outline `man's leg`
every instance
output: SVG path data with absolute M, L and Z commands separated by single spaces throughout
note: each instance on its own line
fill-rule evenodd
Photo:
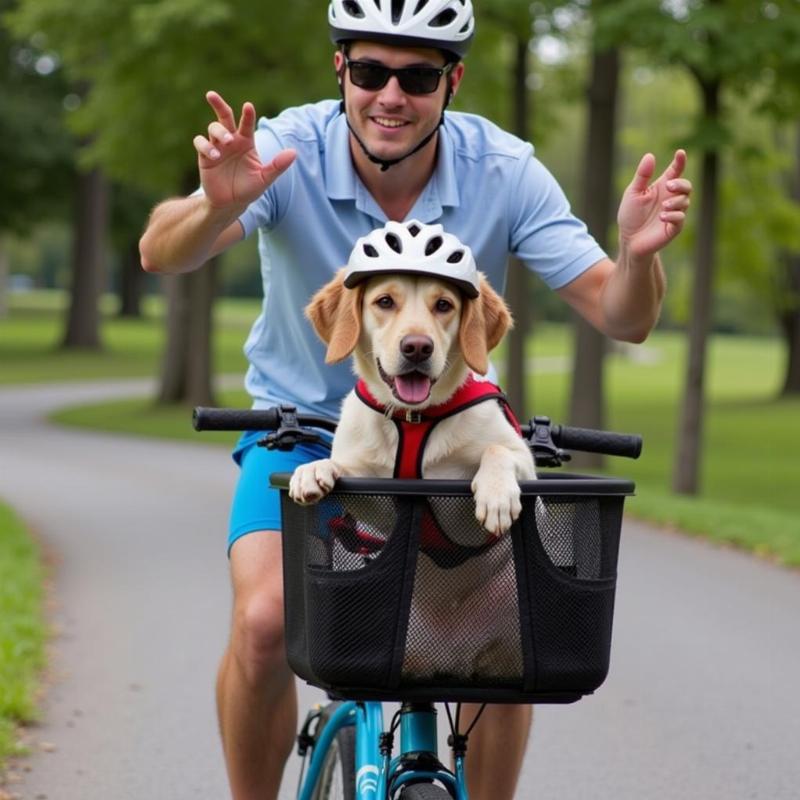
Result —
M 469 737 L 466 761 L 466 771 L 470 800 L 510 800 L 514 797 L 518 776 L 524 757 L 532 720 L 533 708 L 529 705 L 513 705 L 489 704 Z M 461 713 L 460 727 L 463 732 L 468 728 L 479 709 L 480 705 L 464 704 Z
M 234 800 L 270 800 L 277 796 L 285 762 L 291 752 L 297 726 L 297 702 L 293 676 L 286 661 L 284 635 L 281 547 L 280 532 L 260 530 L 237 539 L 231 550 L 231 571 L 234 595 L 234 605 L 230 641 L 221 663 L 217 684 L 218 712 L 230 785 Z

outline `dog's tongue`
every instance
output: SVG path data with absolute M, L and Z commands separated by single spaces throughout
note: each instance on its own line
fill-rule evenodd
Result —
M 431 381 L 429 377 L 419 372 L 411 372 L 406 374 L 396 376 L 394 380 L 394 386 L 395 392 L 399 399 L 404 402 L 410 404 L 417 404 L 425 401 L 429 397 L 431 386 Z

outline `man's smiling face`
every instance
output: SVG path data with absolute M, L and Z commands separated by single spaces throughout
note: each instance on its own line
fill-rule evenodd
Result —
M 352 82 L 342 52 L 335 53 L 335 68 L 344 81 L 344 92 L 347 117 L 352 128 L 371 154 L 381 159 L 390 160 L 404 156 L 437 127 L 443 109 L 449 81 L 455 87 L 460 81 L 464 66 L 458 63 L 449 75 L 443 75 L 436 90 L 429 94 L 409 94 L 402 89 L 396 76 L 391 76 L 385 86 L 377 90 L 362 89 Z M 396 69 L 407 67 L 444 67 L 446 62 L 442 52 L 432 48 L 401 48 L 370 42 L 357 41 L 349 47 L 348 58 L 352 61 L 366 61 Z

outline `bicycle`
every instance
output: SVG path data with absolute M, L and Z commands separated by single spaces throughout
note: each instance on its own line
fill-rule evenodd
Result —
M 480 540 L 469 481 L 343 478 L 318 505 L 300 507 L 287 498 L 289 474 L 270 475 L 272 485 L 281 490 L 287 655 L 296 675 L 327 692 L 331 702 L 309 711 L 296 741 L 303 764 L 297 794 L 298 800 L 321 800 L 332 797 L 363 800 L 467 800 L 465 765 L 468 737 L 481 712 L 466 731 L 460 731 L 461 702 L 490 703 L 572 703 L 599 688 L 608 673 L 618 550 L 624 500 L 636 487 L 627 479 L 547 474 L 521 484 L 523 512 L 510 531 L 490 546 Z M 471 640 L 455 642 L 441 628 L 433 632 L 418 610 L 426 593 L 446 594 L 448 575 L 471 559 L 502 558 L 496 548 L 505 548 L 511 567 L 504 570 L 495 597 L 513 597 L 515 611 L 486 649 Z M 299 414 L 290 405 L 261 410 L 197 408 L 193 413 L 195 430 L 269 430 L 259 445 L 288 450 L 300 442 L 326 442 L 319 430 L 335 432 L 336 420 Z M 643 444 L 639 436 L 554 425 L 545 417 L 536 417 L 522 429 L 539 467 L 561 467 L 572 450 L 638 458 Z M 432 519 L 457 521 L 459 540 L 447 553 L 426 553 L 421 541 L 424 527 Z M 439 761 L 435 702 L 444 702 L 451 730 L 452 770 Z M 383 717 L 384 702 L 400 702 L 387 730 Z M 401 739 L 394 755 L 397 728 Z M 454 717 L 449 704 L 458 703 Z

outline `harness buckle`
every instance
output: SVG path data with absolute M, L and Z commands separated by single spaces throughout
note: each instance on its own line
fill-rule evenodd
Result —
M 405 421 L 409 423 L 418 424 L 423 421 L 422 412 L 410 409 L 406 409 Z

